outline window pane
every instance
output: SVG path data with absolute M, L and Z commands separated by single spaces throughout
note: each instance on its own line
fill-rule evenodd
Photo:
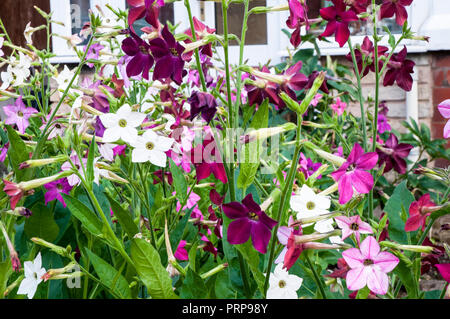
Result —
M 78 34 L 85 23 L 90 21 L 89 16 L 90 0 L 70 0 L 71 18 L 72 34 Z M 80 45 L 84 45 L 88 43 L 86 38 Z
M 248 20 L 248 28 L 246 36 L 246 44 L 253 45 L 258 45 L 267 44 L 267 19 L 266 14 L 258 14 L 256 15 L 251 15 Z M 244 4 L 239 4 L 235 3 L 230 5 L 228 12 L 228 26 L 229 32 L 240 37 L 242 29 L 242 23 L 244 15 Z M 222 8 L 221 4 L 215 3 L 215 17 L 217 33 L 219 34 L 223 34 L 223 23 Z M 257 6 L 266 6 L 266 0 L 256 0 L 250 2 L 250 9 Z M 236 41 L 232 41 L 230 45 L 237 45 Z

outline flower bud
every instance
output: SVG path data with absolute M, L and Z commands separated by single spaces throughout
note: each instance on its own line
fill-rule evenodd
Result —
M 71 249 L 69 245 L 67 248 L 66 248 L 53 244 L 42 239 L 40 238 L 34 237 L 30 240 L 37 244 L 41 246 L 49 248 L 51 250 L 57 254 L 64 257 L 69 257 L 71 252 Z

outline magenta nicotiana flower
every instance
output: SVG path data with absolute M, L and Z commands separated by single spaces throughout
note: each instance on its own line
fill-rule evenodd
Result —
M 290 40 L 291 44 L 296 48 L 300 45 L 301 41 L 301 26 L 304 25 L 306 26 L 306 29 L 309 29 L 309 25 L 307 13 L 307 8 L 306 4 L 298 0 L 289 0 L 289 8 L 290 14 L 288 19 L 285 24 L 291 29 L 295 29 L 292 34 Z
M 13 105 L 8 105 L 3 107 L 6 117 L 5 124 L 12 125 L 16 125 L 20 134 L 24 134 L 26 129 L 29 125 L 29 118 L 34 114 L 39 112 L 32 107 L 28 107 L 24 104 L 21 96 L 18 97 Z
M 84 176 L 84 171 L 81 163 L 82 163 L 85 169 L 87 163 L 87 159 L 86 158 L 82 158 L 82 162 L 80 160 L 78 156 L 75 151 L 72 151 L 71 156 L 70 154 L 70 159 L 74 165 L 81 175 L 82 176 Z M 73 174 L 67 177 L 67 180 L 70 186 L 80 185 L 81 181 L 77 174 Z M 61 170 L 64 171 L 68 170 L 72 170 L 73 168 L 69 160 L 61 165 Z
M 278 223 L 263 212 L 258 204 L 254 202 L 252 194 L 248 194 L 242 201 L 242 203 L 236 202 L 232 202 L 222 205 L 223 213 L 229 218 L 234 220 L 228 225 L 227 236 L 228 242 L 231 244 L 244 244 L 251 236 L 252 243 L 256 250 L 265 255 L 271 236 L 271 229 Z
M 389 137 L 383 146 L 378 146 L 376 151 L 379 156 L 379 164 L 385 163 L 384 172 L 387 172 L 394 168 L 394 170 L 400 174 L 405 174 L 407 165 L 405 159 L 413 148 L 413 146 L 409 144 L 403 143 L 399 144 L 396 136 L 392 132 Z
M 204 24 L 199 20 L 195 17 L 193 17 L 193 21 L 196 38 L 198 40 L 202 40 L 205 36 L 216 33 L 216 29 L 211 28 Z M 211 57 L 213 56 L 212 47 L 212 45 L 213 44 L 209 43 L 199 48 L 199 53 L 206 56 Z M 188 60 L 192 57 L 193 51 L 191 51 L 185 54 L 184 53 L 184 58 Z M 190 28 L 188 28 L 185 32 L 185 34 L 192 38 L 192 32 Z M 191 39 L 187 39 L 183 42 L 188 43 L 192 43 Z
M 367 223 L 362 221 L 359 215 L 355 215 L 350 217 L 342 216 L 335 217 L 335 220 L 338 226 L 338 227 L 342 229 L 342 241 L 351 235 L 354 234 L 359 245 L 360 242 L 360 234 L 372 234 L 373 232 L 371 226 Z
M 203 215 L 201 211 L 199 210 L 198 205 L 198 201 L 200 201 L 200 196 L 193 192 L 191 192 L 185 206 L 181 209 L 184 210 L 188 210 L 192 209 L 191 217 L 194 218 L 198 218 L 201 220 L 203 219 Z M 177 202 L 176 210 L 179 212 L 181 208 L 181 206 L 180 202 Z M 190 192 L 190 188 L 188 188 L 188 192 Z M 172 194 L 175 195 L 175 192 Z
M 159 23 L 158 19 L 160 7 L 164 6 L 164 0 L 127 0 L 127 1 L 131 8 L 130 7 L 128 18 L 128 24 L 131 26 L 137 20 L 145 17 L 146 21 L 155 28 L 159 29 Z
M 448 264 L 436 264 L 435 266 L 438 270 L 441 275 L 446 282 L 447 280 L 447 283 L 450 283 L 450 263 L 446 263 Z
M 154 63 L 154 59 L 150 51 L 150 45 L 148 44 L 138 36 L 135 33 L 131 32 L 131 36 L 123 40 L 122 45 L 122 49 L 125 53 L 130 59 L 126 66 L 126 73 L 128 77 L 136 76 L 142 74 L 143 77 L 148 80 L 149 78 L 149 71 Z
M 355 13 L 359 14 L 367 11 L 367 7 L 370 0 L 346 0 L 346 4 L 347 2 L 350 6 L 351 4 L 351 9 L 356 12 Z
M 192 121 L 197 115 L 201 113 L 201 117 L 208 123 L 212 120 L 217 110 L 217 103 L 213 95 L 205 92 L 194 91 L 190 97 L 187 101 L 191 105 L 190 114 L 190 120 Z
M 45 200 L 45 204 L 47 205 L 47 203 L 52 201 L 56 199 L 63 204 L 64 207 L 66 207 L 66 204 L 61 194 L 61 193 L 68 194 L 69 194 L 72 189 L 72 187 L 68 182 L 66 178 L 62 178 L 62 179 L 57 180 L 44 185 L 44 186 L 47 191 L 44 196 Z
M 298 61 L 297 63 L 290 67 L 284 72 L 283 77 L 285 79 L 283 84 L 280 86 L 281 90 L 285 91 L 291 98 L 296 99 L 295 91 L 299 91 L 306 87 L 308 83 L 308 77 L 302 73 L 300 71 L 302 67 L 302 61 Z
M 174 254 L 174 256 L 177 260 L 184 261 L 189 260 L 189 258 L 187 250 L 186 251 L 185 247 L 187 243 L 185 240 L 181 240 Z
M 99 43 L 95 43 L 90 46 L 86 55 L 86 60 L 98 60 L 99 56 L 101 50 L 105 48 L 104 46 Z M 94 67 L 94 63 L 90 62 L 87 62 L 86 64 L 89 68 L 93 68 Z M 84 49 L 85 51 L 87 47 L 85 45 Z
M 365 153 L 362 147 L 356 143 L 353 148 L 346 162 L 336 171 L 331 174 L 332 178 L 338 183 L 339 199 L 339 204 L 345 204 L 352 198 L 355 190 L 359 193 L 364 194 L 369 193 L 372 188 L 374 183 L 373 176 L 368 171 L 374 168 L 378 160 L 378 156 L 376 152 Z
M 448 99 L 442 102 L 438 105 L 438 109 L 441 115 L 446 119 L 450 119 L 450 99 Z M 448 120 L 444 128 L 443 137 L 445 138 L 449 138 L 450 136 L 450 120 Z
M 310 158 L 306 158 L 306 156 L 302 153 L 300 153 L 300 161 L 299 159 L 300 166 L 299 170 L 302 172 L 306 180 L 316 171 L 320 168 L 322 164 L 320 163 L 312 163 L 314 162 Z M 319 179 L 323 176 L 320 175 L 316 177 Z
M 153 80 L 162 80 L 170 78 L 179 85 L 181 84 L 183 76 L 187 74 L 187 71 L 183 69 L 185 61 L 182 58 L 182 54 L 185 49 L 180 43 L 176 41 L 172 33 L 171 33 L 166 25 L 161 32 L 162 38 L 157 38 L 150 41 L 150 47 L 156 62 L 156 63 L 153 75 Z
M 320 14 L 324 20 L 328 21 L 325 31 L 319 37 L 328 37 L 335 33 L 335 39 L 341 47 L 346 43 L 350 35 L 349 24 L 350 22 L 359 20 L 355 12 L 351 10 L 346 11 L 346 5 L 343 0 L 330 0 L 333 2 L 333 6 L 331 6 L 320 9 Z
M 344 112 L 347 107 L 347 103 L 341 101 L 339 97 L 336 98 L 336 103 L 330 105 L 330 109 L 331 107 L 335 113 L 336 112 L 338 116 L 344 115 L 343 114 Z
M 425 230 L 426 220 L 429 215 L 433 212 L 433 208 L 437 205 L 430 199 L 430 195 L 428 192 L 416 201 L 412 202 L 409 208 L 409 217 L 405 224 L 405 232 L 415 231 L 421 228 L 423 232 Z
M 389 280 L 387 273 L 391 272 L 397 265 L 399 263 L 399 259 L 391 253 L 383 251 L 380 251 L 380 246 L 374 237 L 369 236 L 360 244 L 360 249 L 352 248 L 344 251 L 342 255 L 350 268 L 346 276 L 347 289 L 352 290 L 359 290 L 366 286 L 373 292 L 377 294 L 383 295 L 387 293 L 389 285 Z
M 384 0 L 383 4 L 381 5 L 380 12 L 380 19 L 393 17 L 395 13 L 396 19 L 396 21 L 398 25 L 403 26 L 408 17 L 408 15 L 405 6 L 409 6 L 414 1 L 412 0 Z
M 8 152 L 9 146 L 9 142 L 6 142 L 4 146 L 0 148 L 0 162 L 4 162 L 6 158 Z
M 413 79 L 411 75 L 414 71 L 415 62 L 406 58 L 407 54 L 407 49 L 405 45 L 404 48 L 398 53 L 393 55 L 390 60 L 387 67 L 388 69 L 385 75 L 383 82 L 383 86 L 391 86 L 396 82 L 399 87 L 406 91 L 410 91 L 412 89 Z

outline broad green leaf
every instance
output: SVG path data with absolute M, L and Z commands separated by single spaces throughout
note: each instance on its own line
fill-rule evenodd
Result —
M 129 238 L 133 238 L 135 234 L 139 232 L 139 230 L 136 224 L 135 224 L 131 215 L 127 210 L 123 209 L 121 205 L 116 201 L 110 197 L 107 193 L 105 193 L 111 205 L 111 207 L 114 213 L 114 216 L 117 217 L 119 223 L 123 229 L 127 234 Z
M 184 278 L 180 293 L 180 297 L 184 299 L 202 299 L 207 298 L 207 289 L 202 278 L 190 268 L 188 268 L 185 279 Z
M 89 232 L 96 236 L 102 236 L 102 231 L 103 227 L 102 223 L 94 212 L 92 211 L 85 205 L 77 199 L 70 196 L 66 194 L 62 194 L 64 200 L 73 216 L 75 216 Z
M 11 263 L 9 259 L 6 260 L 0 263 L 0 296 L 4 296 L 3 295 L 7 287 L 7 284 L 9 277 L 13 272 L 11 265 Z
M 173 181 L 174 186 L 176 191 L 176 198 L 180 201 L 178 202 L 183 203 L 186 201 L 188 190 L 187 182 L 186 181 L 185 176 L 182 171 L 181 168 L 176 165 L 173 160 L 169 158 L 170 164 L 170 170 L 172 175 Z
M 29 155 L 24 142 L 13 128 L 8 125 L 6 125 L 10 147 L 9 145 L 8 157 L 10 161 L 12 167 L 15 174 L 16 180 L 18 182 L 26 180 L 25 174 L 32 171 L 29 169 L 19 169 L 19 164 L 29 159 Z
M 85 249 L 94 268 L 102 283 L 122 299 L 131 299 L 131 293 L 128 282 L 126 280 L 115 268 L 98 256 L 88 249 L 86 247 Z
M 215 294 L 217 298 L 222 299 L 227 299 L 236 298 L 236 294 L 233 289 L 231 285 L 229 275 L 228 277 L 228 272 L 221 272 L 217 274 L 215 281 Z
M 29 237 L 38 237 L 50 242 L 54 241 L 57 237 L 59 233 L 59 228 L 54 219 L 52 211 L 42 204 L 38 203 L 31 208 L 32 214 L 30 217 L 26 219 L 24 228 L 25 234 Z
M 402 207 L 408 212 L 411 204 L 415 199 L 411 192 L 407 189 L 406 185 L 407 181 L 405 180 L 400 184 L 396 187 L 392 195 L 385 205 L 384 211 L 388 214 L 389 224 L 388 228 L 389 234 L 391 239 L 398 242 L 403 242 L 403 243 L 407 241 L 406 234 L 405 229 L 404 231 L 405 224 L 401 217 Z
M 147 288 L 148 292 L 153 299 L 175 299 L 179 297 L 174 292 L 172 286 L 172 281 L 168 273 L 161 263 L 160 256 L 154 247 L 147 241 L 141 238 L 133 238 L 131 244 L 131 257 L 135 265 L 137 273 L 144 284 Z

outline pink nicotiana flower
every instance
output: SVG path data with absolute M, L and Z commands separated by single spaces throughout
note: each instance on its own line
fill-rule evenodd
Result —
M 355 190 L 361 194 L 368 194 L 372 188 L 374 183 L 373 176 L 368 171 L 374 168 L 378 161 L 378 156 L 376 152 L 371 152 L 365 153 L 362 147 L 356 143 L 353 148 L 346 162 L 336 171 L 331 174 L 332 178 L 338 183 L 339 199 L 339 204 L 345 204 L 352 198 Z
M 174 256 L 177 260 L 184 261 L 189 260 L 189 258 L 187 250 L 186 251 L 185 247 L 187 243 L 185 240 L 181 240 L 174 254 Z
M 304 2 L 297 0 L 289 0 L 289 10 L 290 14 L 286 24 L 290 29 L 294 29 L 290 39 L 290 43 L 296 48 L 300 45 L 301 41 L 301 26 L 305 24 L 307 31 L 309 28 L 309 23 L 307 13 L 307 6 Z
M 330 0 L 333 2 L 333 6 L 331 6 L 320 9 L 320 14 L 324 20 L 328 21 L 325 31 L 319 37 L 328 37 L 335 33 L 335 39 L 342 48 L 350 36 L 349 24 L 350 22 L 359 20 L 355 12 L 351 10 L 346 10 L 346 3 L 342 0 Z
M 0 148 L 0 162 L 4 162 L 6 158 L 8 152 L 9 146 L 9 142 L 6 142 L 4 146 Z
M 24 134 L 26 129 L 29 125 L 29 119 L 34 113 L 38 113 L 38 111 L 31 107 L 26 107 L 23 101 L 21 96 L 18 97 L 13 105 L 8 105 L 3 107 L 6 117 L 5 124 L 12 125 L 16 125 L 20 134 Z
M 195 218 L 203 219 L 203 215 L 201 211 L 199 210 L 197 202 L 200 201 L 201 197 L 195 193 L 191 192 L 185 206 L 181 209 L 186 210 L 192 209 L 192 213 L 190 217 Z M 176 205 L 177 212 L 179 212 L 181 208 L 181 206 L 180 202 L 177 202 L 177 207 Z M 188 188 L 188 193 L 190 192 L 190 188 Z M 172 194 L 175 195 L 175 192 Z
M 387 273 L 391 272 L 397 265 L 399 263 L 399 259 L 393 254 L 388 252 L 380 251 L 380 246 L 374 237 L 369 236 L 360 244 L 360 249 L 352 248 L 344 251 L 342 255 L 350 268 L 346 276 L 347 289 L 352 290 L 359 290 L 366 286 L 373 292 L 377 294 L 383 295 L 387 293 L 389 285 L 389 280 Z
M 281 225 L 278 229 L 277 233 L 277 237 L 280 243 L 284 246 L 285 246 L 279 255 L 275 260 L 273 263 L 278 264 L 283 262 L 287 251 L 287 246 L 288 240 L 291 234 L 294 230 L 294 227 L 282 226 Z M 294 218 L 290 215 L 288 224 L 290 225 L 294 222 Z
M 338 226 L 338 227 L 342 229 L 342 241 L 348 237 L 353 234 L 354 234 L 357 240 L 358 244 L 360 243 L 360 234 L 372 234 L 373 232 L 371 226 L 367 223 L 362 221 L 359 215 L 355 215 L 350 217 L 342 216 L 335 217 L 335 220 Z
M 347 107 L 347 103 L 341 101 L 339 97 L 336 98 L 336 103 L 330 105 L 331 108 L 336 112 L 338 116 L 341 116 L 344 112 Z
M 438 105 L 438 109 L 441 115 L 446 119 L 450 119 L 450 99 L 448 99 L 442 102 Z M 450 120 L 448 120 L 444 128 L 443 137 L 445 138 L 449 138 L 450 136 Z
M 380 19 L 393 17 L 395 14 L 396 18 L 396 21 L 398 25 L 403 26 L 408 17 L 408 15 L 405 6 L 409 6 L 414 1 L 412 0 L 384 0 L 383 4 L 381 5 L 380 12 Z
M 61 193 L 65 194 L 69 194 L 72 189 L 72 187 L 68 182 L 66 178 L 62 178 L 53 182 L 48 183 L 44 185 L 45 189 L 47 190 L 44 196 L 46 205 L 50 202 L 56 199 L 63 204 L 64 207 L 66 207 L 66 204 L 61 194 Z
M 409 217 L 405 224 L 405 231 L 409 232 L 417 230 L 421 227 L 423 232 L 425 229 L 426 221 L 427 217 L 433 212 L 430 208 L 437 206 L 430 198 L 430 194 L 428 193 L 419 198 L 419 200 L 412 202 L 409 208 Z
M 263 212 L 258 204 L 254 202 L 252 194 L 248 194 L 241 202 L 232 202 L 222 205 L 223 213 L 229 218 L 234 220 L 229 225 L 227 231 L 227 239 L 230 244 L 242 244 L 248 241 L 251 236 L 252 243 L 256 250 L 265 255 L 271 236 L 271 229 L 278 223 Z
M 319 93 L 317 94 L 316 94 L 311 102 L 311 105 L 316 106 L 317 106 L 323 96 L 323 95 Z
M 71 156 L 70 154 L 70 159 L 74 165 L 81 175 L 81 176 L 85 176 L 84 175 L 82 164 L 85 168 L 87 163 L 87 158 L 82 158 L 81 162 L 79 158 L 75 151 L 72 151 Z M 80 185 L 81 181 L 77 174 L 73 174 L 67 177 L 67 180 L 70 186 Z M 73 168 L 70 162 L 69 161 L 65 162 L 61 165 L 61 170 L 64 171 L 68 170 L 72 170 Z
M 441 275 L 446 282 L 447 280 L 447 283 L 450 283 L 450 263 L 446 263 L 448 264 L 436 264 L 435 266 L 438 270 Z

